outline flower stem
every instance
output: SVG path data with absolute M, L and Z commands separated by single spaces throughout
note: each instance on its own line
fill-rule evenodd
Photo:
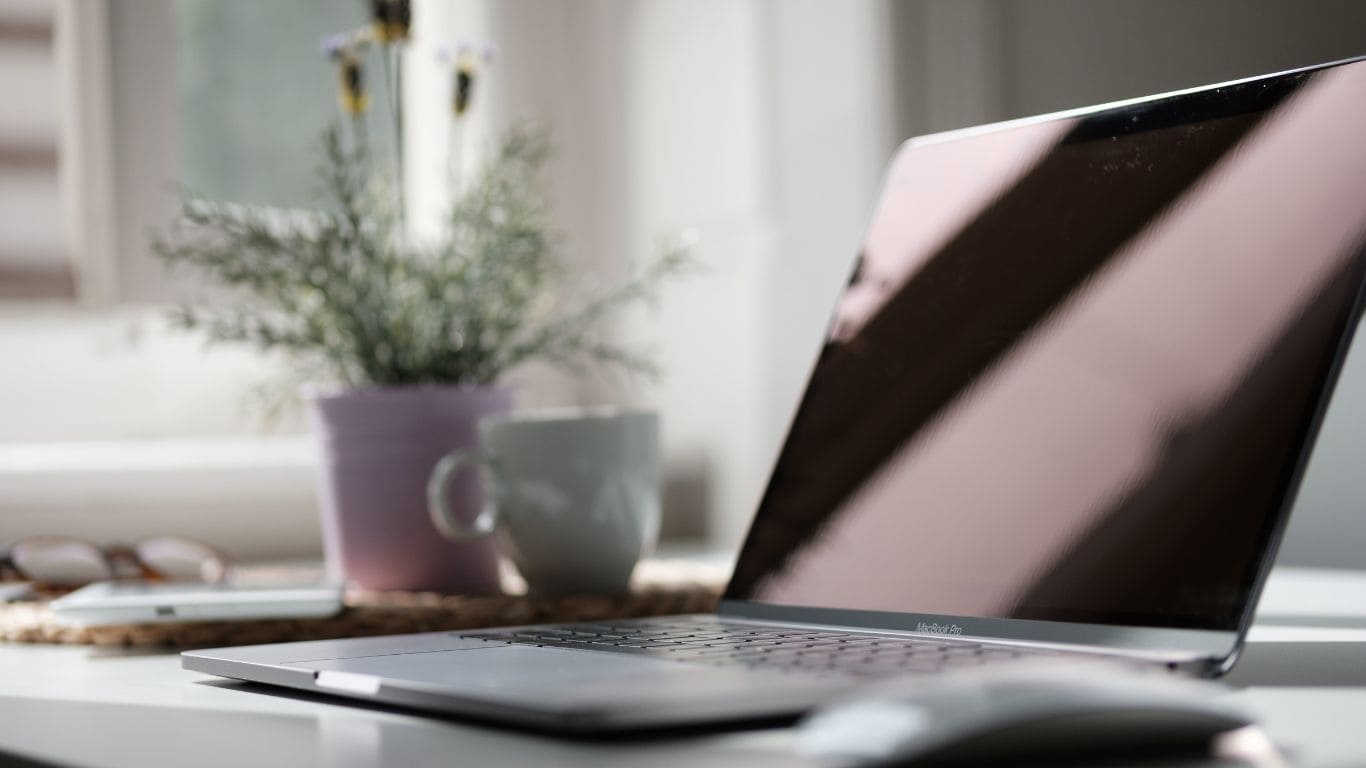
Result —
M 395 211 L 397 236 L 401 239 L 405 237 L 406 229 L 404 144 L 403 130 L 402 87 L 402 53 L 398 44 L 385 43 L 382 47 L 382 58 L 384 63 L 389 105 L 393 122 L 393 143 L 395 159 Z
M 362 113 L 356 113 L 351 116 L 351 128 L 353 147 L 354 151 L 368 158 L 368 134 L 364 114 Z
M 462 191 L 463 185 L 464 151 L 465 142 L 464 122 L 458 116 L 450 121 L 448 135 L 448 155 L 447 159 L 448 187 L 451 192 L 457 195 Z

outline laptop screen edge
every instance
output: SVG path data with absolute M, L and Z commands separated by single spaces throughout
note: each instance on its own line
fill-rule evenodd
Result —
M 1174 661 L 1198 658 L 1218 662 L 1232 656 L 1241 638 L 1241 632 L 1198 629 L 1180 629 L 1017 619 L 990 618 L 790 606 L 742 600 L 721 600 L 716 613 L 726 618 L 829 626 L 861 630 L 898 632 L 923 636 L 962 639 L 983 639 L 1064 646 L 1080 646 L 1169 657 Z

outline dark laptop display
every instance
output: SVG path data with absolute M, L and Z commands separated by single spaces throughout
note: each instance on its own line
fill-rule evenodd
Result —
M 726 595 L 729 600 L 815 608 L 1221 630 L 1236 630 L 1290 503 L 1360 284 L 1366 213 L 1366 64 L 1358 63 L 1180 95 L 1072 118 L 1010 124 L 971 135 L 911 142 L 897 159 Z

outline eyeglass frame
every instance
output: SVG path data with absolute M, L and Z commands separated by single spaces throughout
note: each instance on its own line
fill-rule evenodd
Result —
M 218 549 L 198 540 L 185 537 L 167 535 L 146 537 L 130 545 L 116 542 L 106 545 L 100 545 L 88 540 L 73 536 L 45 536 L 40 535 L 20 539 L 0 546 L 0 583 L 8 581 L 23 581 L 42 588 L 72 588 L 93 582 L 53 582 L 34 577 L 15 561 L 14 552 L 27 543 L 52 543 L 80 545 L 99 555 L 107 573 L 101 580 L 125 581 L 138 579 L 155 582 L 178 580 L 151 565 L 137 552 L 149 542 L 168 540 L 200 547 L 211 556 L 200 564 L 201 571 L 206 564 L 217 563 L 217 574 L 212 578 L 193 579 L 205 583 L 220 583 L 226 579 L 229 561 Z M 17 579 L 6 578 L 8 574 L 16 575 Z

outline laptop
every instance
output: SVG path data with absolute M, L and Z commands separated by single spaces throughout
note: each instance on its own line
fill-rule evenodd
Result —
M 911 140 L 898 151 L 723 598 L 714 614 L 197 650 L 183 654 L 184 668 L 224 677 L 562 732 L 611 732 L 794 716 L 866 682 L 1041 656 L 1119 659 L 1189 675 L 1218 676 L 1234 663 L 1359 314 L 1366 248 L 1366 58 Z

